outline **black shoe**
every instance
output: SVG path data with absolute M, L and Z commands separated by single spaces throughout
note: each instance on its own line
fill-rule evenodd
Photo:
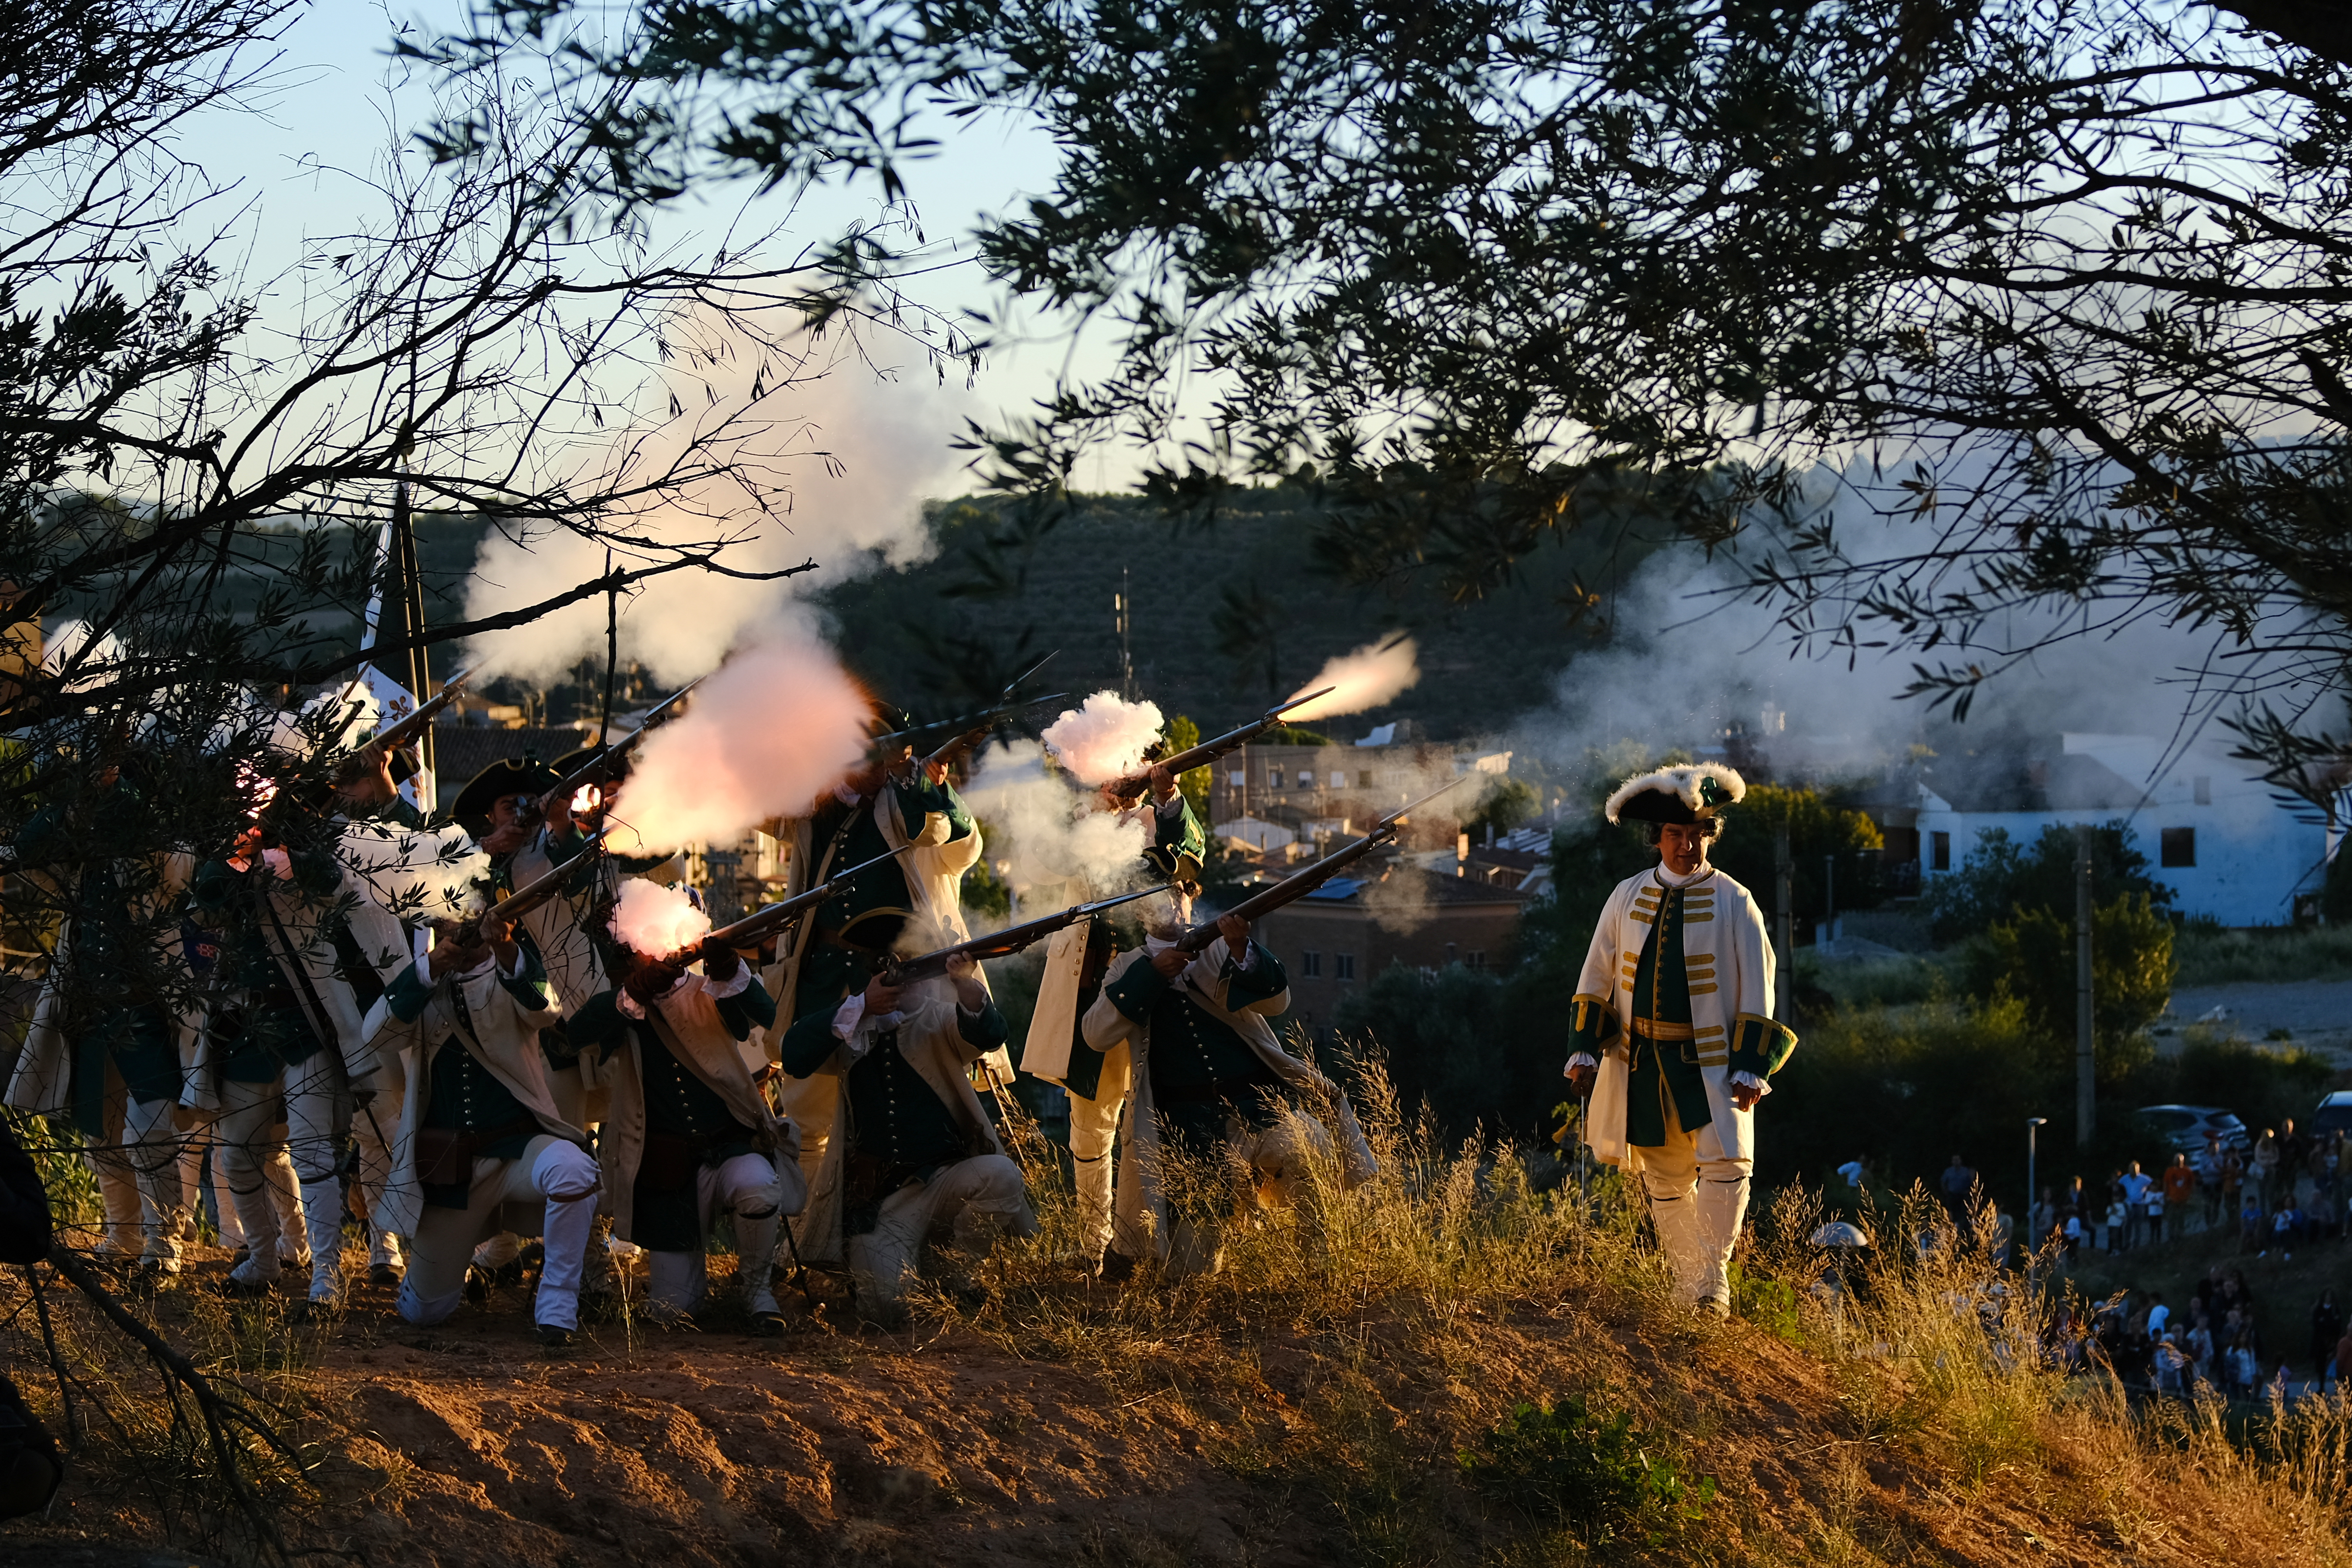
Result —
M 226 1296 L 247 1299 L 258 1299 L 271 1295 L 277 1281 L 244 1280 L 231 1274 L 222 1278 L 217 1287 L 220 1293 Z
M 492 1282 L 491 1275 L 479 1268 L 468 1265 L 464 1286 L 464 1299 L 471 1305 L 479 1307 L 487 1303 Z
M 573 1330 L 554 1325 L 542 1323 L 538 1325 L 536 1330 L 541 1347 L 551 1352 L 567 1350 L 574 1344 L 575 1333 Z
M 519 1256 L 494 1269 L 489 1276 L 489 1284 L 498 1289 L 511 1289 L 519 1288 L 522 1282 L 525 1270 L 523 1258 Z
M 395 1289 L 402 1282 L 404 1276 L 403 1270 L 389 1264 L 379 1263 L 371 1266 L 368 1276 L 368 1282 L 372 1286 Z
M 1139 1266 L 1137 1259 L 1129 1256 L 1110 1251 L 1102 1258 L 1097 1277 L 1106 1284 L 1123 1285 L 1133 1278 Z

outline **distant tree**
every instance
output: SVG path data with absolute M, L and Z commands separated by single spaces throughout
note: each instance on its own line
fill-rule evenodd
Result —
M 1837 804 L 1833 796 L 1811 787 L 1750 784 L 1745 800 L 1728 812 L 1726 828 L 1710 853 L 1710 861 L 1743 884 L 1768 911 L 1777 904 L 1776 833 L 1780 825 L 1790 827 L 1794 914 L 1816 917 L 1828 907 L 1830 863 L 1835 861 L 1834 900 L 1838 910 L 1876 909 L 1886 897 L 1881 861 L 1884 835 L 1864 811 Z
M 1481 841 L 1490 826 L 1499 835 L 1510 833 L 1539 814 L 1542 800 L 1534 785 L 1523 780 L 1507 776 L 1500 778 L 1488 789 L 1473 813 L 1463 822 L 1463 829 L 1470 834 L 1474 844 Z
M 2049 912 L 2071 922 L 2077 900 L 2074 889 L 2075 833 L 2072 827 L 2052 824 L 2030 845 L 2018 845 L 2003 828 L 1983 829 L 1958 871 L 1930 878 L 1920 902 L 1938 942 L 1957 942 L 1977 933 L 2017 910 Z M 2174 890 L 2150 875 L 2150 863 L 2136 846 L 2137 833 L 2127 822 L 2116 819 L 2095 828 L 2093 837 L 2093 886 L 2095 901 L 2105 902 L 2124 895 L 2143 896 L 2158 910 L 2170 906 Z
M 1234 672 L 1236 683 L 1244 687 L 1262 682 L 1269 706 L 1287 695 L 1280 680 L 1280 644 L 1285 617 L 1284 606 L 1257 584 L 1225 586 L 1211 616 L 1212 627 Z
M 2139 1068 L 2154 1052 L 2144 1032 L 2168 1006 L 2178 966 L 2173 947 L 2173 926 L 2156 909 L 2145 892 L 2115 897 L 2094 909 L 2093 972 L 2096 1065 L 2100 1081 L 2112 1084 Z M 2007 920 L 1993 921 L 1968 950 L 1969 989 L 1982 998 L 2012 993 L 2024 1003 L 2032 1026 L 2054 1044 L 2053 1062 L 2069 1055 L 2077 1034 L 2078 959 L 2074 914 L 2019 905 Z
M 1212 786 L 1212 769 L 1206 765 L 1187 770 L 1177 776 L 1178 788 L 1190 804 L 1195 816 L 1205 826 L 1209 823 L 1209 798 Z M 1161 733 L 1171 752 L 1181 752 L 1198 744 L 1202 738 L 1198 725 L 1188 717 L 1179 714 L 1166 720 Z

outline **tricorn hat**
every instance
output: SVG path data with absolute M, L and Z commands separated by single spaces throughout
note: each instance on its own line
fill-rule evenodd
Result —
M 496 799 L 511 795 L 527 795 L 536 797 L 560 783 L 561 773 L 534 756 L 500 758 L 488 765 L 465 785 L 450 806 L 450 817 L 478 840 L 492 830 L 491 807 Z
M 1743 800 L 1746 791 L 1744 780 L 1733 769 L 1716 763 L 1698 763 L 1657 769 L 1625 780 L 1609 797 L 1603 810 L 1608 822 L 1639 821 L 1687 825 L 1717 818 L 1723 807 Z

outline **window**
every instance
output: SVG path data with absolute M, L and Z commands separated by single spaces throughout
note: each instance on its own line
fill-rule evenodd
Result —
M 1369 789 L 1372 787 L 1373 778 L 1371 771 L 1368 770 L 1360 770 L 1358 773 L 1358 788 L 1362 789 Z
M 1297 773 L 1297 786 L 1302 790 L 1313 787 L 1314 780 L 1314 775 L 1311 770 L 1302 769 Z
M 1318 951 L 1302 951 L 1300 967 L 1302 975 L 1306 977 L 1319 977 L 1321 973 L 1321 955 Z
M 2211 778 L 2206 775 L 2200 775 L 2193 778 L 2193 796 L 2195 804 L 2201 805 L 2209 805 L 2212 804 Z
M 1268 776 L 1269 787 L 1277 790 L 1284 789 L 1284 771 L 1278 767 L 1269 768 Z
M 1937 871 L 1948 871 L 1951 869 L 1951 834 L 1947 831 L 1935 831 L 1930 834 L 1931 847 L 1931 869 Z
M 1467 953 L 1467 967 L 1474 971 L 1484 971 L 1487 966 L 1487 953 L 1483 950 L 1473 950 Z
M 1240 770 L 1229 770 L 1227 783 L 1230 787 L 1238 788 L 1245 786 L 1246 773 Z
M 2196 864 L 2195 827 L 2168 827 L 2160 830 L 2160 865 L 2164 868 L 2193 868 Z
M 1350 953 L 1335 954 L 1335 978 L 1345 983 L 1355 979 L 1355 955 Z

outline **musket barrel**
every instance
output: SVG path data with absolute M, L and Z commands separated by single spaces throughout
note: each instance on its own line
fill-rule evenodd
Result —
M 772 905 L 765 906 L 748 916 L 709 933 L 709 938 L 730 946 L 747 946 L 765 939 L 766 935 L 794 914 L 823 903 L 846 891 L 850 882 L 864 871 L 910 852 L 915 846 L 909 844 L 838 873 L 824 883 Z
M 471 670 L 467 668 L 459 671 L 445 680 L 439 691 L 420 702 L 409 714 L 384 727 L 367 743 L 384 754 L 402 749 L 421 733 L 438 713 L 458 696 L 470 678 Z
M 1215 763 L 1279 722 L 1286 711 L 1335 689 L 1328 687 L 1300 695 L 1265 711 L 1258 718 L 1230 731 L 1160 760 L 1174 774 Z M 1149 782 L 1149 772 L 1123 777 L 1114 782 L 1114 792 L 1123 796 L 1135 794 Z
M 891 984 L 906 984 L 944 973 L 949 960 L 960 955 L 978 960 L 1011 955 L 1091 915 L 1168 889 L 1172 884 L 1163 884 L 1081 904 L 982 937 L 974 938 L 899 962 L 885 973 Z

